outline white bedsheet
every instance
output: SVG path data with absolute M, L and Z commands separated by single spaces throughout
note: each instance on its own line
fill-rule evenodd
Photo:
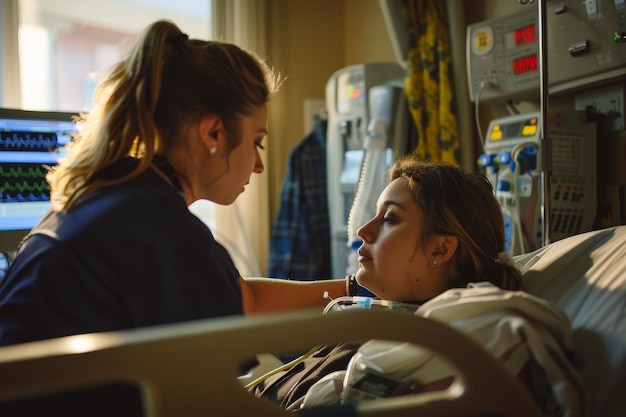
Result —
M 581 371 L 591 391 L 593 403 L 591 416 L 606 417 L 626 417 L 626 225 L 589 232 L 552 243 L 531 253 L 515 257 L 523 273 L 523 290 L 553 302 L 566 313 L 571 320 Z

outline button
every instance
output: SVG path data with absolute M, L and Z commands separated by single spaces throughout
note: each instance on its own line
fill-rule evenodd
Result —
M 581 43 L 571 45 L 569 48 L 569 53 L 573 56 L 577 56 L 587 52 L 590 50 L 589 42 L 590 41 L 586 40 L 583 42 L 579 42 Z

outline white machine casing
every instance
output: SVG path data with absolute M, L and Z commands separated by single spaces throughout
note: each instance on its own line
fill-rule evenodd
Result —
M 486 167 L 485 172 L 494 187 L 494 191 L 505 211 L 511 214 L 513 224 L 504 225 L 509 227 L 507 235 L 509 250 L 515 255 L 535 250 L 543 245 L 542 224 L 543 196 L 541 176 L 549 172 L 551 188 L 550 215 L 551 239 L 555 240 L 592 230 L 596 219 L 597 191 L 597 143 L 596 124 L 585 122 L 584 112 L 568 110 L 554 110 L 548 114 L 549 125 L 547 130 L 552 146 L 552 167 L 544 167 L 541 158 L 540 113 L 531 113 L 504 117 L 490 121 L 484 145 L 485 153 L 493 159 L 501 153 L 516 154 L 521 158 L 527 158 L 523 150 L 535 147 L 536 162 L 529 172 L 515 173 L 511 190 L 503 190 L 501 186 L 503 172 L 509 173 L 505 168 Z
M 348 236 L 348 220 L 359 182 L 365 153 L 367 134 L 376 134 L 377 127 L 370 124 L 373 120 L 371 104 L 391 107 L 377 111 L 377 119 L 383 121 L 387 128 L 387 142 L 385 146 L 390 149 L 393 157 L 405 152 L 408 124 L 408 109 L 402 92 L 404 72 L 401 66 L 395 63 L 380 62 L 353 65 L 335 71 L 326 84 L 326 101 L 328 114 L 327 149 L 328 205 L 331 237 L 332 269 L 332 278 L 343 278 L 346 273 L 350 251 Z M 384 86 L 389 87 L 389 92 L 394 98 L 390 100 L 384 99 L 380 89 Z M 386 172 L 381 172 L 379 176 L 386 176 Z

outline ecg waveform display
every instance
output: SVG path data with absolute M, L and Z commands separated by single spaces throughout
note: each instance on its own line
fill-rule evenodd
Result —
M 54 132 L 37 132 L 15 131 L 2 131 L 0 134 L 0 151 L 31 151 L 35 152 L 50 151 L 56 150 L 59 146 L 58 134 Z
M 50 201 L 50 189 L 45 177 L 47 170 L 42 164 L 24 164 L 0 163 L 0 202 L 5 203 L 38 202 L 38 201 Z
M 27 232 L 32 229 L 51 208 L 50 189 L 45 177 L 49 168 L 58 164 L 67 154 L 65 147 L 72 140 L 77 127 L 74 117 L 78 113 L 30 111 L 17 109 L 0 108 L 0 250 L 14 250 Z

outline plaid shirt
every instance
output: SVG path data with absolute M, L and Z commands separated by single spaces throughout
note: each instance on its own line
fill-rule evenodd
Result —
M 290 152 L 286 174 L 281 193 L 281 204 L 276 218 L 272 226 L 268 270 L 269 277 L 309 280 L 329 278 L 331 273 L 330 232 L 327 198 L 326 165 L 326 135 L 327 121 L 317 117 L 313 130 L 302 139 Z

